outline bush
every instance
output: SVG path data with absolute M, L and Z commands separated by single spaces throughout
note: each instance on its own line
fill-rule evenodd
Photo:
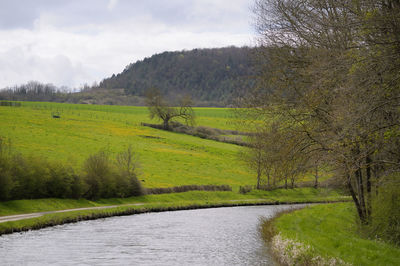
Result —
M 143 194 L 143 189 L 137 177 L 137 173 L 138 165 L 136 156 L 131 147 L 129 147 L 126 151 L 119 153 L 115 161 L 111 160 L 108 153 L 101 151 L 89 157 L 84 164 L 85 180 L 87 188 L 85 195 L 85 197 L 92 199 L 100 198 L 121 197 L 137 196 Z
M 85 175 L 84 179 L 87 186 L 87 190 L 84 196 L 90 199 L 105 198 L 111 197 L 115 195 L 115 190 L 116 184 L 115 180 L 116 172 L 110 160 L 108 153 L 104 151 L 100 151 L 97 153 L 92 155 L 85 161 L 83 169 L 84 169 Z
M 68 168 L 56 163 L 51 163 L 43 159 L 31 156 L 27 157 L 12 152 L 9 144 L 5 144 L 3 139 L 0 138 L 0 200 L 43 198 L 48 197 L 71 198 L 69 197 L 77 198 L 81 196 L 81 187 L 80 178 L 74 174 L 72 168 Z
M 195 127 L 184 125 L 178 122 L 171 122 L 170 126 L 168 130 L 174 132 L 181 133 L 198 137 L 205 139 L 215 140 L 216 141 L 228 143 L 243 146 L 248 146 L 249 144 L 243 140 L 241 136 L 246 136 L 251 134 L 249 133 L 241 132 L 233 130 L 225 130 L 214 128 L 202 126 Z M 164 130 L 163 125 L 143 123 L 140 125 Z M 223 136 L 224 135 L 236 135 L 239 137 L 234 138 Z
M 389 177 L 384 180 L 382 185 L 379 189 L 378 194 L 373 200 L 372 205 L 371 221 L 367 228 L 368 232 L 372 237 L 376 237 L 381 238 L 395 244 L 395 245 L 400 246 L 400 175 L 396 174 L 398 175 Z
M 116 163 L 119 173 L 117 177 L 117 185 L 118 197 L 125 197 L 143 195 L 143 190 L 142 186 L 138 178 L 138 170 L 139 166 L 138 164 L 137 155 L 133 151 L 131 146 L 129 146 L 126 151 L 124 151 L 118 154 L 116 159 Z
M 240 186 L 239 189 L 239 193 L 244 194 L 245 194 L 252 191 L 252 186 L 248 185 L 244 186 Z
M 55 164 L 49 165 L 50 177 L 47 184 L 47 197 L 68 198 L 80 198 L 83 191 L 83 183 L 80 177 L 76 175 L 71 167 L 65 167 L 58 163 L 53 163 Z
M 194 129 L 195 132 L 194 135 L 205 138 L 214 136 L 219 135 L 222 133 L 217 129 L 203 126 L 199 126 Z
M 117 197 L 125 197 L 143 195 L 143 189 L 137 177 L 138 164 L 137 163 L 137 157 L 130 147 L 125 151 L 118 154 L 116 160 L 111 160 L 108 153 L 104 151 L 100 151 L 90 156 L 85 162 L 83 166 L 83 175 L 77 175 L 72 168 L 55 162 L 50 162 L 42 158 L 31 156 L 27 157 L 12 152 L 10 144 L 6 143 L 5 139 L 0 137 L 0 200 L 5 200 L 28 199 L 53 197 L 60 198 L 76 198 L 84 197 L 90 199 Z
M 5 143 L 4 144 L 3 139 L 0 138 L 0 200 L 7 200 L 11 198 L 11 192 L 13 188 L 13 181 L 11 171 L 12 167 L 12 163 L 8 154 Z
M 163 188 L 147 188 L 146 190 L 146 194 L 159 194 L 174 193 L 178 193 L 190 191 L 232 191 L 232 188 L 228 185 L 182 185 L 184 186 L 179 186 Z

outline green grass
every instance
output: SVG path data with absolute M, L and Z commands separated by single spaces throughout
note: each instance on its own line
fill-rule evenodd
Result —
M 220 202 L 234 200 L 243 200 L 262 199 L 267 202 L 298 202 L 333 201 L 337 200 L 348 199 L 348 197 L 344 196 L 339 192 L 334 190 L 307 188 L 297 189 L 284 189 L 272 191 L 255 191 L 245 194 L 241 194 L 234 192 L 224 191 L 211 192 L 199 191 L 154 195 L 150 195 L 127 198 L 121 198 L 101 199 L 96 201 L 92 201 L 83 199 L 78 200 L 68 199 L 47 199 L 17 200 L 0 202 L 0 216 L 58 210 L 87 207 L 91 207 L 140 203 L 157 203 L 161 202 L 165 203 L 194 202 Z
M 0 223 L 0 233 L 33 229 L 38 229 L 43 227 L 75 221 L 105 217 L 116 215 L 132 214 L 138 212 L 158 211 L 205 207 L 226 206 L 257 204 L 273 204 L 282 203 L 305 202 L 335 201 L 347 199 L 342 194 L 337 191 L 324 189 L 302 188 L 303 189 L 272 191 L 253 191 L 247 194 L 241 194 L 233 192 L 214 192 L 196 191 L 180 193 L 141 196 L 139 197 L 123 198 L 103 199 L 95 201 L 83 200 L 59 199 L 17 200 L 4 202 L 0 202 L 0 216 L 37 212 L 51 211 L 76 208 L 104 206 L 111 205 L 121 205 L 114 208 L 98 210 L 84 210 L 61 213 L 47 214 L 40 217 L 8 222 Z M 143 205 L 133 206 L 126 206 L 126 204 L 134 204 L 140 203 Z
M 315 249 L 316 255 L 320 255 L 324 257 L 336 257 L 354 265 L 400 265 L 400 249 L 386 243 L 374 240 L 365 239 L 360 236 L 358 232 L 358 227 L 356 223 L 356 212 L 353 203 L 339 203 L 337 204 L 327 204 L 310 207 L 287 214 L 285 214 L 278 218 L 274 222 L 276 229 L 283 236 L 311 246 Z
M 111 154 L 115 154 L 132 145 L 139 156 L 139 162 L 141 166 L 141 179 L 145 180 L 145 187 L 167 187 L 180 185 L 201 184 L 226 184 L 236 188 L 241 185 L 254 183 L 253 177 L 244 164 L 236 157 L 240 147 L 236 145 L 228 144 L 141 126 L 140 122 L 151 122 L 148 117 L 147 107 L 108 106 L 29 102 L 22 102 L 22 107 L 0 107 L 0 136 L 10 139 L 14 149 L 23 154 L 43 157 L 70 165 L 76 169 L 80 169 L 83 162 L 87 157 L 101 149 L 107 149 Z M 230 117 L 230 110 L 221 108 L 195 108 L 198 125 L 214 127 L 225 129 L 234 129 Z M 58 119 L 52 118 L 52 112 L 59 112 L 62 118 Z
M 89 105 L 34 102 L 22 102 L 22 107 L 14 107 L 0 106 L 0 136 L 5 137 L 11 141 L 13 149 L 26 155 L 31 155 L 42 157 L 68 165 L 79 171 L 84 160 L 90 155 L 95 153 L 100 149 L 106 149 L 113 155 L 124 150 L 131 144 L 139 157 L 141 172 L 140 179 L 144 180 L 144 187 L 165 187 L 196 184 L 205 185 L 213 184 L 218 185 L 230 185 L 235 190 L 244 185 L 255 185 L 255 176 L 238 157 L 239 150 L 244 148 L 236 145 L 207 140 L 192 136 L 164 131 L 142 126 L 140 122 L 150 122 L 147 107 Z M 231 108 L 195 108 L 197 125 L 225 129 L 235 129 Z M 59 112 L 62 118 L 56 119 L 51 117 L 53 112 Z M 309 175 L 305 180 L 311 180 L 313 176 Z

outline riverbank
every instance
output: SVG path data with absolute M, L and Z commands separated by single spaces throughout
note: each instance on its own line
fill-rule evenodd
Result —
M 265 251 L 265 246 L 257 235 L 257 231 L 260 216 L 271 217 L 279 210 L 290 209 L 292 205 L 273 205 L 268 206 L 258 206 L 223 208 L 215 208 L 169 212 L 150 213 L 146 214 L 114 217 L 47 228 L 41 230 L 0 236 L 0 260 L 2 265 L 23 265 L 27 262 L 39 265 L 131 265 L 132 263 L 145 266 L 163 265 L 271 265 L 273 261 L 269 253 Z
M 400 265 L 400 248 L 381 241 L 368 239 L 361 237 L 356 222 L 356 214 L 353 203 L 339 203 L 335 204 L 326 204 L 307 207 L 303 209 L 287 213 L 283 213 L 272 220 L 264 221 L 261 227 L 261 231 L 265 240 L 271 243 L 273 253 L 282 264 L 287 265 L 396 265 Z
M 53 199 L 23 200 L 4 202 L 0 202 L 0 217 L 23 214 L 42 212 L 52 212 L 62 210 L 81 208 L 94 208 L 88 209 L 74 210 L 56 213 L 44 213 L 37 217 L 20 220 L 4 222 L 0 223 L 0 235 L 10 233 L 37 229 L 67 223 L 108 217 L 120 215 L 128 215 L 140 213 L 181 210 L 204 208 L 238 206 L 283 204 L 330 202 L 344 201 L 351 200 L 336 190 L 305 188 L 298 189 L 268 191 L 255 191 L 245 194 L 241 194 L 233 192 L 214 192 L 194 191 L 190 192 L 143 196 L 139 197 L 107 199 L 103 199 L 96 201 L 64 199 Z M 100 209 L 96 207 L 107 207 L 109 208 Z

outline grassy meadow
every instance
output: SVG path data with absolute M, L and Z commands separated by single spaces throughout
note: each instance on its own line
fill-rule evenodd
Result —
M 400 265 L 400 249 L 394 245 L 375 239 L 370 239 L 363 237 L 356 222 L 356 215 L 355 208 L 353 203 L 337 203 L 335 204 L 326 204 L 313 206 L 282 215 L 273 221 L 273 225 L 277 233 L 287 239 L 291 239 L 297 242 L 310 247 L 309 255 L 312 257 L 319 256 L 327 258 L 338 258 L 352 265 Z M 266 222 L 263 226 L 270 227 L 270 223 Z M 303 264 L 308 266 L 308 263 Z
M 149 122 L 147 107 L 109 106 L 30 102 L 23 102 L 21 107 L 0 106 L 0 135 L 10 141 L 13 149 L 25 155 L 30 155 L 42 157 L 69 165 L 79 170 L 83 162 L 88 156 L 104 148 L 112 154 L 120 152 L 131 145 L 139 157 L 141 176 L 144 187 L 167 187 L 179 185 L 200 184 L 225 184 L 230 185 L 235 189 L 241 185 L 249 185 L 254 183 L 252 175 L 238 157 L 239 146 L 203 139 L 196 137 L 164 131 L 142 126 L 140 122 Z M 234 129 L 229 109 L 219 108 L 195 108 L 197 125 L 224 129 Z M 61 118 L 53 118 L 52 113 L 59 113 Z

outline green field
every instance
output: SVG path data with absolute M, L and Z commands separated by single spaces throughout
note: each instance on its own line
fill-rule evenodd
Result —
M 353 203 L 336 203 L 338 204 L 317 205 L 283 215 L 272 222 L 278 232 L 285 238 L 290 239 L 308 246 L 312 247 L 311 256 L 320 256 L 328 258 L 338 258 L 353 265 L 400 265 L 400 249 L 390 244 L 374 239 L 373 240 L 361 237 L 359 231 L 356 221 L 356 211 Z M 270 226 L 267 222 L 264 226 Z
M 179 185 L 200 184 L 224 184 L 231 185 L 235 190 L 239 185 L 254 184 L 253 177 L 237 156 L 240 146 L 228 144 L 186 135 L 169 132 L 141 126 L 140 122 L 150 122 L 146 107 L 83 105 L 33 102 L 22 102 L 22 107 L 14 107 L 0 106 L 0 136 L 10 139 L 13 148 L 22 154 L 42 157 L 71 165 L 76 169 L 80 169 L 83 162 L 88 156 L 102 149 L 107 149 L 112 155 L 120 152 L 131 145 L 139 156 L 141 176 L 146 187 L 166 187 Z M 226 129 L 234 129 L 229 109 L 215 108 L 195 108 L 197 125 Z M 54 112 L 59 112 L 62 118 L 56 119 L 51 117 Z
M 122 199 L 118 198 L 91 201 L 84 199 L 77 200 L 69 199 L 43 199 L 19 200 L 0 202 L 0 216 L 45 211 L 50 211 L 74 208 L 126 204 L 147 204 L 143 206 L 120 206 L 115 212 L 110 209 L 51 214 L 28 220 L 2 223 L 1 227 L 4 232 L 8 230 L 35 228 L 62 223 L 66 220 L 85 219 L 80 215 L 88 215 L 92 218 L 98 214 L 109 216 L 108 212 L 113 211 L 112 215 L 123 214 L 132 209 L 142 209 L 149 211 L 166 210 L 163 208 L 179 208 L 187 206 L 198 207 L 242 204 L 312 202 L 320 202 L 344 200 L 349 198 L 334 190 L 309 188 L 267 191 L 252 191 L 244 195 L 237 193 L 239 186 L 255 185 L 255 177 L 238 156 L 241 146 L 204 139 L 197 137 L 141 126 L 141 122 L 150 122 L 147 107 L 108 106 L 29 102 L 23 102 L 21 107 L 0 106 L 0 135 L 11 142 L 12 149 L 25 155 L 39 157 L 69 165 L 79 172 L 85 159 L 103 148 L 114 155 L 124 150 L 131 144 L 137 154 L 140 166 L 140 177 L 145 187 L 165 187 L 196 184 L 201 185 L 211 184 L 232 186 L 234 192 L 191 192 L 160 195 L 149 195 Z M 235 129 L 231 109 L 215 108 L 195 108 L 197 125 L 223 129 Z M 55 113 L 59 114 L 60 118 L 51 117 Z M 53 223 L 54 218 L 57 222 Z

